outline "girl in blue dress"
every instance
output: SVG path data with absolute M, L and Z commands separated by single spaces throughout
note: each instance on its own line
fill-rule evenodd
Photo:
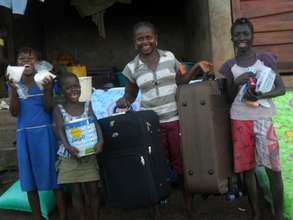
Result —
M 17 65 L 26 67 L 25 68 L 20 82 L 10 81 L 11 92 L 10 95 L 10 111 L 13 116 L 17 118 L 17 131 L 16 135 L 17 147 L 17 155 L 19 171 L 19 176 L 22 190 L 27 192 L 28 198 L 32 211 L 34 220 L 38 220 L 42 219 L 40 209 L 40 205 L 38 191 L 54 190 L 61 219 L 66 219 L 65 208 L 62 197 L 62 193 L 57 184 L 57 177 L 55 168 L 56 152 L 58 146 L 53 132 L 51 111 L 53 106 L 52 87 L 52 78 L 44 79 L 44 87 L 42 91 L 35 83 L 33 78 L 35 72 L 34 65 L 37 61 L 38 57 L 36 51 L 31 48 L 23 48 L 18 52 L 17 59 Z

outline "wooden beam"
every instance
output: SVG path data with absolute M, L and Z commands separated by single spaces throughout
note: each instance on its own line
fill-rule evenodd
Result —
M 260 22 L 253 22 L 254 24 L 254 32 L 257 33 L 266 32 L 283 31 L 293 31 L 293 21 L 276 21 L 272 22 L 268 22 L 266 23 Z
M 242 1 L 240 7 L 242 12 L 244 16 L 252 19 L 253 18 L 264 17 L 293 12 L 292 7 L 293 9 L 293 2 L 291 1 L 286 2 L 282 1 L 277 2 L 273 1 L 261 1 L 257 0 L 259 1 Z
M 242 17 L 242 14 L 240 6 L 240 0 L 231 0 L 232 17 L 233 21 L 234 22 L 237 18 Z

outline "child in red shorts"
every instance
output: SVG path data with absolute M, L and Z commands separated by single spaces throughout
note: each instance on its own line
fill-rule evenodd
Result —
M 232 41 L 236 50 L 236 57 L 225 62 L 219 71 L 226 77 L 227 81 L 230 98 L 233 102 L 231 106 L 232 136 L 233 141 L 234 171 L 237 173 L 243 173 L 249 200 L 252 208 L 254 220 L 261 220 L 261 214 L 258 202 L 258 195 L 255 174 L 255 167 L 258 165 L 265 167 L 270 181 L 275 211 L 275 220 L 279 220 L 283 219 L 282 213 L 283 197 L 283 186 L 279 160 L 279 147 L 278 142 L 272 122 L 272 117 L 275 113 L 275 107 L 271 98 L 285 94 L 285 88 L 280 76 L 277 74 L 276 65 L 276 57 L 270 53 L 257 53 L 252 49 L 253 35 L 253 25 L 247 18 L 239 18 L 234 23 L 231 28 Z M 269 92 L 261 93 L 249 88 L 248 82 L 257 81 L 258 77 L 266 73 L 266 71 L 272 71 L 275 77 L 272 88 Z M 243 90 L 244 85 L 247 89 Z

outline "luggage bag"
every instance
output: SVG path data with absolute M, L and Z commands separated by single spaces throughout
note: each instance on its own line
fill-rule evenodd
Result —
M 225 79 L 219 79 L 217 80 L 211 80 L 180 86 L 177 91 L 178 99 L 178 108 L 180 121 L 184 170 L 185 186 L 187 191 L 191 193 L 218 193 L 222 194 L 228 192 L 230 183 L 229 178 L 233 176 L 232 169 L 232 146 L 230 134 L 230 130 L 229 107 L 227 95 L 225 89 Z
M 106 197 L 106 206 L 114 208 L 138 208 L 152 205 L 167 197 L 170 189 L 169 184 L 167 160 L 163 149 L 160 142 L 159 119 L 156 113 L 152 111 L 140 111 L 138 112 L 130 112 L 101 119 L 99 121 L 103 134 L 105 144 L 102 152 L 98 157 L 100 167 L 100 171 L 104 186 Z

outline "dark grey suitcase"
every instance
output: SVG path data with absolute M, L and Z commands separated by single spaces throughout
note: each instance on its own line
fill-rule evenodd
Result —
M 102 119 L 99 120 L 105 142 L 103 152 L 99 155 L 100 169 L 105 191 L 106 203 L 107 207 L 120 208 L 139 208 L 153 205 L 168 197 L 170 191 L 167 160 L 160 140 L 159 119 L 157 114 L 153 111 L 140 111 L 138 112 L 131 112 Z
M 225 79 L 211 80 L 199 82 L 193 84 L 183 85 L 178 88 L 178 108 L 180 120 L 182 143 L 182 147 L 184 166 L 185 187 L 189 193 L 226 193 L 229 189 L 229 178 L 233 176 L 232 169 L 232 149 L 230 133 L 229 105 L 225 90 Z

